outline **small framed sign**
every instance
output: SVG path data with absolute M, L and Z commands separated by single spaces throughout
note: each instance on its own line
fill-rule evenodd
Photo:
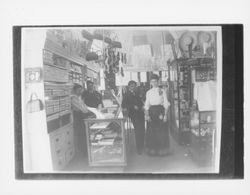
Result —
M 42 78 L 42 69 L 38 67 L 36 68 L 26 68 L 25 71 L 25 82 L 28 83 L 32 83 L 41 82 Z

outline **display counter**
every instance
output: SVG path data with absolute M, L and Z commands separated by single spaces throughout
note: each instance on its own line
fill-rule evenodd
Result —
M 86 130 L 87 140 L 88 154 L 89 166 L 125 166 L 127 163 L 127 144 L 128 146 L 127 132 L 125 128 L 125 119 L 116 117 L 117 118 L 101 119 L 85 119 Z

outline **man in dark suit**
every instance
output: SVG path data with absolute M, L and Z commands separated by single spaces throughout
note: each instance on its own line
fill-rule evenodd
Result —
M 103 108 L 102 95 L 94 89 L 94 83 L 91 81 L 87 81 L 87 90 L 83 92 L 82 97 L 82 98 L 87 106 L 99 109 Z
M 131 120 L 133 124 L 135 132 L 136 144 L 137 149 L 137 153 L 140 155 L 142 154 L 144 145 L 145 127 L 145 123 L 143 107 L 143 103 L 141 98 L 137 92 L 136 91 L 136 82 L 132 80 L 128 82 L 128 88 L 127 92 L 123 95 L 122 106 L 123 110 L 128 113 L 128 116 Z

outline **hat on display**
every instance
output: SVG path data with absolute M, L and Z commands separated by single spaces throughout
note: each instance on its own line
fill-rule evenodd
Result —
M 164 34 L 165 45 L 166 44 L 172 44 L 174 42 L 174 38 L 170 32 L 168 31 L 167 30 Z
M 189 45 L 192 45 L 192 49 L 194 49 L 194 48 L 197 44 L 197 37 L 195 33 L 190 31 L 187 31 L 183 33 L 179 39 L 179 46 L 182 51 L 188 51 L 189 49 Z
M 213 41 L 213 34 L 212 33 L 207 31 L 205 32 L 206 31 L 204 31 L 198 32 L 198 36 L 197 34 L 198 38 L 198 42 L 200 46 L 201 45 L 204 43 L 208 43 Z

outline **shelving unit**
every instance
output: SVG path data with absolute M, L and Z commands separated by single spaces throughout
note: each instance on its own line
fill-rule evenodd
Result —
M 176 140 L 182 145 L 191 145 L 190 128 L 190 113 L 192 105 L 194 98 L 194 87 L 195 83 L 200 82 L 216 81 L 216 70 L 215 59 L 210 57 L 205 58 L 201 58 L 187 59 L 177 60 L 172 63 L 170 67 L 171 74 L 170 75 L 170 95 L 172 100 L 171 102 L 171 109 L 172 117 L 171 122 L 172 132 Z
M 191 155 L 195 161 L 201 165 L 212 165 L 214 160 L 215 147 L 216 123 L 216 88 L 215 84 L 216 78 L 216 69 L 215 60 L 212 58 L 208 58 L 204 59 L 196 59 L 197 63 L 193 64 L 192 69 L 194 71 L 193 86 L 194 94 L 193 103 L 190 107 L 190 128 L 191 130 L 190 135 L 191 139 L 190 148 Z
M 185 145 L 189 144 L 190 140 L 189 139 L 189 119 L 190 121 L 189 115 L 189 111 L 190 103 L 192 98 L 191 94 L 192 94 L 191 74 L 191 70 L 189 65 L 184 62 L 186 61 L 176 61 L 174 62 L 173 62 L 170 68 L 170 96 L 172 100 L 171 102 L 170 100 L 171 108 L 170 106 L 172 115 L 171 113 L 172 118 L 171 121 L 172 125 L 171 126 L 172 132 L 175 138 L 180 144 Z
M 75 60 L 74 57 L 67 53 L 67 51 L 60 47 L 55 43 L 51 39 L 50 34 L 47 33 L 47 37 L 44 48 L 43 53 L 43 65 L 44 85 L 45 105 L 47 126 L 47 130 L 49 135 L 51 151 L 51 155 L 53 167 L 54 170 L 58 171 L 62 170 L 71 160 L 74 156 L 75 152 L 74 133 L 73 124 L 73 116 L 71 108 L 71 97 L 70 97 L 73 85 L 76 83 L 83 86 L 84 84 L 85 72 L 83 72 L 85 64 L 79 64 L 79 60 Z
M 69 71 L 66 65 L 71 63 L 65 59 L 61 57 L 59 58 L 65 63 L 60 64 L 55 60 L 58 58 L 55 58 L 53 53 L 48 51 L 45 49 L 43 53 L 44 64 L 43 68 L 44 72 L 44 83 L 45 105 L 47 126 L 47 130 L 49 134 L 50 140 L 52 162 L 54 170 L 62 170 L 70 161 L 74 156 L 75 147 L 74 145 L 73 118 L 71 108 L 71 100 L 70 95 L 72 86 L 69 81 Z

